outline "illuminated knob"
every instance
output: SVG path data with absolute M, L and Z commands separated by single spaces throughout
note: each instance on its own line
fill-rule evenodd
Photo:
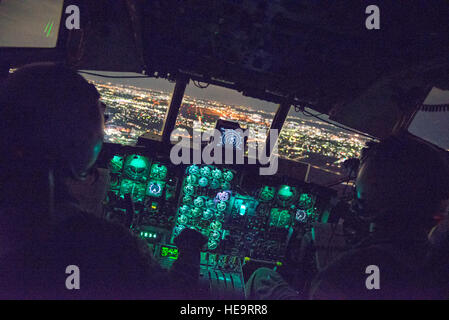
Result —
M 219 231 L 215 230 L 211 231 L 209 235 L 209 239 L 215 240 L 219 240 L 221 236 L 221 233 Z
M 197 197 L 194 201 L 194 205 L 197 207 L 202 208 L 204 205 L 204 198 L 202 197 Z
M 206 206 L 207 208 L 214 209 L 215 207 L 215 201 L 212 199 L 210 199 L 206 201 Z
M 205 177 L 201 177 L 199 180 L 199 186 L 202 187 L 206 187 L 208 184 L 208 179 Z
M 221 201 L 225 201 L 229 200 L 230 194 L 229 196 L 229 192 L 224 191 L 222 192 L 217 193 L 216 198 L 217 200 Z
M 226 207 L 226 202 L 221 201 L 217 203 L 217 210 L 223 212 L 221 211 L 225 211 L 227 206 Z
M 203 219 L 208 220 L 212 218 L 213 216 L 214 218 L 214 212 L 210 209 L 206 209 L 205 211 L 204 209 L 203 215 Z
M 189 174 L 194 175 L 200 174 L 199 173 L 199 167 L 196 165 L 191 165 L 188 169 Z
M 232 172 L 231 171 L 228 171 L 224 172 L 223 176 L 224 180 L 228 181 L 229 182 L 230 180 L 231 182 L 234 176 Z
M 198 177 L 195 175 L 190 175 L 186 178 L 187 184 L 194 186 L 198 184 Z
M 193 199 L 192 198 L 191 196 L 187 195 L 186 194 L 183 198 L 183 203 L 186 204 L 192 204 Z
M 223 212 L 217 211 L 215 214 L 215 218 L 218 220 L 222 221 L 224 220 L 224 216 Z
M 194 191 L 194 187 L 191 185 L 186 185 L 184 188 L 184 193 L 187 195 L 193 195 Z
M 210 228 L 213 230 L 218 230 L 222 228 L 222 223 L 219 221 L 215 221 L 210 224 Z
M 218 242 L 214 240 L 210 239 L 209 238 L 208 245 L 208 249 L 211 250 L 215 250 L 218 246 Z
M 215 179 L 213 179 L 210 184 L 210 188 L 213 189 L 218 189 L 220 187 L 220 183 L 219 180 Z
M 189 220 L 187 216 L 183 215 L 182 215 L 178 217 L 178 223 L 182 224 L 183 225 L 187 224 Z
M 213 178 L 218 179 L 218 180 L 222 178 L 222 174 L 221 170 L 217 169 L 214 169 L 212 173 Z
M 190 207 L 188 205 L 184 205 L 180 208 L 180 212 L 184 215 L 185 215 L 189 214 L 190 210 Z
M 167 167 L 164 166 L 159 164 L 153 164 L 151 168 L 151 176 L 158 179 L 163 180 L 166 178 L 167 172 Z
M 195 207 L 191 212 L 192 216 L 196 217 L 200 217 L 202 214 L 202 209 L 197 207 Z
M 176 236 L 180 234 L 183 229 L 185 229 L 185 226 L 183 225 L 177 225 L 174 230 L 174 235 Z
M 207 166 L 200 168 L 200 172 L 201 176 L 206 177 L 206 178 L 210 177 L 211 173 L 211 169 Z
M 222 189 L 225 190 L 230 190 L 231 188 L 231 187 L 230 183 L 226 181 L 225 183 L 224 181 L 221 185 Z

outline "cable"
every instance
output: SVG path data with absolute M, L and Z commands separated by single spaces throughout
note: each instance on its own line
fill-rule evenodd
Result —
M 144 76 L 146 75 L 140 76 L 116 76 L 104 75 L 90 72 L 84 71 L 82 71 L 78 70 L 77 72 L 82 74 L 86 74 L 100 77 L 109 78 L 126 79 L 143 78 L 151 78 L 148 76 Z
M 372 136 L 368 134 L 363 133 L 356 130 L 345 127 L 321 118 L 316 114 L 311 113 L 306 110 L 305 110 L 299 106 L 294 105 L 296 106 L 294 107 L 299 107 L 302 112 L 306 115 L 312 116 L 321 121 L 339 128 L 345 130 L 349 131 L 356 134 L 364 136 L 371 139 L 377 140 L 377 138 Z

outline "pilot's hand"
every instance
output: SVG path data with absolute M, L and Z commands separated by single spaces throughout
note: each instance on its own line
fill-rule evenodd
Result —
M 174 240 L 174 244 L 181 250 L 196 251 L 200 251 L 207 242 L 208 241 L 207 237 L 202 234 L 198 231 L 190 228 L 184 228 L 181 232 Z

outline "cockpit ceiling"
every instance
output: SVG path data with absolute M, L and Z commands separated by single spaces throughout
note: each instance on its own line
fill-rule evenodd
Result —
M 363 1 L 352 2 L 350 6 L 344 1 L 286 0 L 269 1 L 249 0 L 233 1 L 225 0 L 203 1 L 158 0 L 150 1 L 124 0 L 114 1 L 99 0 L 82 2 L 81 11 L 84 27 L 77 31 L 70 31 L 68 43 L 70 63 L 80 69 L 145 72 L 149 75 L 173 79 L 180 73 L 187 73 L 191 79 L 232 88 L 249 96 L 275 102 L 290 100 L 292 104 L 307 106 L 319 112 L 328 114 L 338 122 L 379 137 L 387 135 L 405 114 L 411 114 L 416 105 L 422 103 L 432 87 L 448 87 L 449 55 L 449 1 L 436 0 L 430 5 L 424 1 L 409 3 L 396 1 L 380 2 L 380 30 L 367 30 L 365 23 L 368 16 L 365 12 L 367 6 L 374 3 Z

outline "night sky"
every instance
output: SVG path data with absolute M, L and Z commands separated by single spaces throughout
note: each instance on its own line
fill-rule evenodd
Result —
M 445 149 L 449 150 L 449 112 L 418 112 L 409 129 L 410 132 L 440 146 Z M 236 91 L 211 85 L 205 89 L 201 89 L 197 87 L 190 81 L 185 94 L 192 97 L 200 98 L 219 101 L 226 104 L 230 104 L 257 107 L 267 111 L 274 112 L 278 108 L 276 104 L 261 100 L 247 97 Z M 163 79 L 146 78 L 140 79 L 123 79 L 105 78 L 87 75 L 83 75 L 89 79 L 103 81 L 119 84 L 134 85 L 134 86 L 172 92 L 175 84 Z M 426 99 L 424 104 L 445 104 L 449 103 L 449 91 L 445 91 L 434 88 Z M 95 72 L 107 75 L 113 75 L 134 76 L 139 74 L 129 73 Z M 319 116 L 325 119 L 329 119 L 324 115 Z

